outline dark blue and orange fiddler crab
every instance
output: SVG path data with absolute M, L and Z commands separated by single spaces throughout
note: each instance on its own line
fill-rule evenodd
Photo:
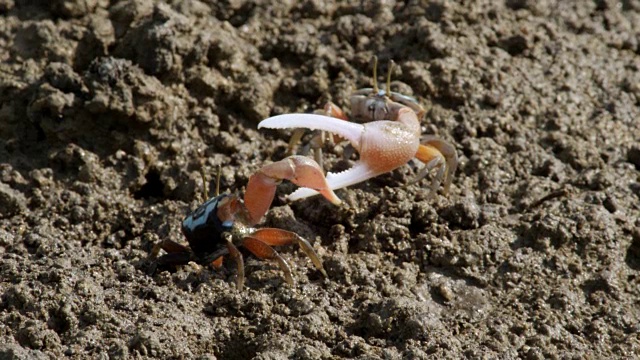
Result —
M 274 198 L 277 185 L 283 180 L 288 180 L 297 185 L 314 189 L 334 204 L 340 204 L 340 200 L 329 187 L 319 165 L 312 159 L 302 156 L 291 156 L 285 159 L 267 165 L 250 177 L 245 193 L 244 201 L 234 194 L 223 194 L 212 197 L 187 216 L 182 223 L 182 231 L 190 246 L 185 246 L 167 238 L 153 248 L 152 257 L 156 257 L 161 249 L 168 253 L 156 259 L 154 266 L 182 265 L 192 261 L 202 265 L 221 266 L 224 255 L 229 255 L 237 264 L 237 276 L 236 285 L 238 289 L 242 289 L 244 284 L 244 261 L 238 247 L 243 247 L 260 259 L 275 260 L 283 272 L 287 283 L 293 286 L 294 282 L 289 265 L 272 247 L 294 243 L 298 244 L 322 274 L 326 277 L 326 273 L 321 262 L 313 248 L 308 241 L 293 232 L 275 228 L 262 228 L 258 229 L 254 227 L 262 218 L 269 208 Z

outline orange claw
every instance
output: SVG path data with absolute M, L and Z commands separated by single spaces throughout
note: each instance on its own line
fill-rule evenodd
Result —
M 257 224 L 269 208 L 274 198 L 277 185 L 283 180 L 288 180 L 297 185 L 302 187 L 314 189 L 335 205 L 342 203 L 328 184 L 321 168 L 314 160 L 303 156 L 291 156 L 284 159 L 265 166 L 256 173 L 250 177 L 245 194 L 244 200 L 250 219 L 248 219 L 249 225 L 253 225 Z

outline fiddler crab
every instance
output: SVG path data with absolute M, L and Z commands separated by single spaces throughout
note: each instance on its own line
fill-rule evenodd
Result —
M 168 253 L 156 259 L 156 265 L 181 265 L 193 261 L 199 264 L 220 267 L 224 256 L 228 255 L 235 260 L 237 267 L 236 288 L 242 290 L 244 283 L 244 261 L 238 247 L 243 247 L 260 259 L 276 261 L 283 273 L 288 284 L 294 284 L 289 264 L 271 247 L 297 243 L 323 275 L 327 275 L 318 256 L 308 241 L 295 233 L 278 228 L 255 228 L 269 208 L 275 196 L 276 187 L 285 179 L 301 187 L 286 197 L 291 201 L 320 194 L 336 206 L 342 203 L 334 191 L 394 170 L 416 158 L 425 164 L 416 179 L 424 178 L 431 169 L 438 169 L 432 184 L 432 194 L 444 179 L 444 193 L 448 192 L 458 163 L 455 148 L 449 143 L 434 137 L 428 137 L 424 143 L 420 143 L 421 129 L 420 120 L 424 115 L 425 111 L 414 98 L 390 91 L 391 65 L 385 90 L 378 89 L 376 77 L 377 59 L 374 65 L 374 87 L 359 90 L 351 98 L 352 116 L 363 124 L 351 122 L 342 110 L 331 102 L 327 104 L 321 114 L 288 114 L 271 117 L 259 123 L 258 128 L 282 129 L 286 128 L 320 130 L 335 134 L 349 141 L 360 157 L 353 167 L 340 173 L 327 173 L 326 177 L 318 162 L 308 157 L 293 155 L 265 166 L 249 178 L 243 201 L 236 194 L 217 194 L 188 215 L 182 222 L 182 231 L 189 246 L 167 239 L 153 247 L 152 256 L 156 257 L 161 249 Z M 299 135 L 294 135 L 294 142 L 299 140 Z
M 327 103 L 323 109 L 313 114 L 287 114 L 271 117 L 259 123 L 258 128 L 283 129 L 289 128 L 296 129 L 290 142 L 290 148 L 301 138 L 300 128 L 332 133 L 347 140 L 360 155 L 360 159 L 348 170 L 338 173 L 327 173 L 326 179 L 330 189 L 335 190 L 359 183 L 382 174 L 395 170 L 415 158 L 425 164 L 414 180 L 416 182 L 422 179 L 433 169 L 438 169 L 431 186 L 431 196 L 444 180 L 444 194 L 448 193 L 458 162 L 454 145 L 434 136 L 423 137 L 424 141 L 420 144 L 421 132 L 420 121 L 425 113 L 424 108 L 412 97 L 390 91 L 390 80 L 394 62 L 390 62 L 387 78 L 386 89 L 379 89 L 377 85 L 377 58 L 374 56 L 373 88 L 364 88 L 355 92 L 351 98 L 351 107 L 352 117 L 360 123 L 350 122 L 344 111 L 332 102 Z M 319 193 L 311 188 L 301 188 L 286 197 L 290 201 L 302 199 Z M 319 150 L 321 144 L 315 139 L 314 149 Z M 321 158 L 316 155 L 316 161 L 321 162 Z
M 255 228 L 269 208 L 274 198 L 277 185 L 284 180 L 288 180 L 297 185 L 316 190 L 333 204 L 340 205 L 340 200 L 329 187 L 322 170 L 314 160 L 303 156 L 291 156 L 282 160 L 266 165 L 250 177 L 243 200 L 236 194 L 219 194 L 219 186 L 215 196 L 209 199 L 195 210 L 186 216 L 182 223 L 182 232 L 190 246 L 186 246 L 169 239 L 164 240 L 153 248 L 151 257 L 156 258 L 161 249 L 168 253 L 156 259 L 153 270 L 158 266 L 175 265 L 183 265 L 193 261 L 202 265 L 211 265 L 216 268 L 221 267 L 224 255 L 228 255 L 236 261 L 237 269 L 236 288 L 240 290 L 244 285 L 244 264 L 243 257 L 238 247 L 242 246 L 258 258 L 276 261 L 283 273 L 288 284 L 293 286 L 294 282 L 288 262 L 271 247 L 297 243 L 321 273 L 326 277 L 327 275 L 317 254 L 307 240 L 293 232 L 275 228 Z

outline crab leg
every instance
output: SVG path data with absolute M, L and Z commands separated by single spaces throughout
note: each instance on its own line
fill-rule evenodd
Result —
M 450 144 L 434 137 L 428 137 L 426 142 L 420 145 L 415 157 L 426 165 L 420 172 L 414 181 L 419 181 L 432 169 L 438 167 L 439 169 L 432 184 L 432 193 L 437 189 L 440 183 L 444 180 L 444 193 L 447 194 L 450 188 L 458 163 L 457 154 L 454 147 Z
M 332 203 L 337 205 L 341 202 L 327 183 L 322 170 L 316 162 L 309 158 L 302 156 L 291 156 L 280 161 L 269 164 L 265 166 L 256 173 L 250 177 L 245 194 L 244 201 L 248 214 L 248 225 L 252 226 L 259 222 L 263 215 L 267 212 L 274 198 L 277 185 L 283 180 L 288 180 L 299 186 L 311 188 L 316 190 Z
M 415 113 L 407 108 L 402 108 L 389 114 L 394 121 L 385 120 L 375 121 L 361 125 L 326 116 L 311 114 L 289 114 L 272 117 L 262 121 L 257 127 L 280 129 L 285 128 L 298 128 L 302 127 L 314 130 L 323 130 L 338 134 L 351 142 L 352 146 L 360 153 L 360 159 L 352 168 L 338 174 L 328 173 L 326 178 L 330 189 L 334 190 L 358 183 L 368 179 L 391 171 L 405 164 L 414 157 L 418 150 L 420 126 Z M 302 188 L 291 194 L 287 199 L 292 200 L 302 199 L 317 194 L 314 190 Z
M 171 254 L 176 253 L 190 253 L 190 249 L 186 246 L 178 243 L 169 239 L 166 239 L 161 242 L 153 247 L 151 254 L 152 257 L 156 257 L 161 249 L 166 251 L 166 252 Z
M 329 139 L 335 143 L 339 142 L 341 138 L 337 135 L 330 136 L 329 134 L 325 134 L 325 131 L 321 131 L 311 139 L 309 144 L 313 150 L 315 160 L 321 168 L 323 168 L 322 145 Z M 348 117 L 341 108 L 332 102 L 327 102 L 323 109 L 316 110 L 314 114 L 324 115 L 348 121 Z M 291 155 L 307 129 L 301 128 L 293 129 L 292 135 L 289 141 L 288 151 L 287 154 Z
M 287 245 L 293 242 L 297 243 L 300 247 L 311 260 L 316 268 L 327 278 L 327 275 L 322 264 L 315 251 L 308 241 L 297 234 L 293 232 L 275 228 L 261 228 L 250 235 L 271 246 L 278 246 Z
M 211 262 L 210 263 L 211 266 L 216 269 L 220 269 L 222 267 L 224 259 L 224 256 L 221 256 Z
M 225 236 L 225 238 L 230 256 L 236 263 L 237 267 L 236 290 L 242 290 L 244 285 L 245 274 L 244 269 L 244 263 L 243 256 L 234 244 L 233 244 L 231 235 L 227 233 Z
M 189 248 L 172 240 L 166 239 L 154 246 L 151 252 L 151 258 L 154 259 L 158 256 L 160 250 L 164 250 L 168 253 L 157 258 L 149 269 L 149 274 L 154 274 L 158 266 L 173 265 L 178 265 L 186 263 L 191 259 L 191 253 Z
M 332 102 L 327 102 L 323 109 L 316 110 L 313 114 L 323 115 L 343 120 L 348 122 L 348 117 L 341 108 Z M 295 148 L 302 138 L 305 132 L 305 128 L 296 128 L 293 132 L 291 137 L 289 141 L 288 150 L 288 154 L 293 154 Z M 324 132 L 320 132 L 322 133 L 311 141 L 317 143 L 313 145 L 314 149 L 317 148 L 321 151 L 320 147 L 325 140 Z M 321 165 L 320 161 L 316 157 L 316 161 Z M 333 141 L 336 142 L 337 141 L 334 137 Z
M 247 249 L 257 257 L 261 259 L 274 260 L 276 261 L 283 272 L 287 283 L 292 286 L 295 284 L 292 275 L 290 267 L 286 260 L 279 255 L 276 251 L 267 244 L 260 240 L 254 237 L 249 236 L 244 238 L 243 246 Z

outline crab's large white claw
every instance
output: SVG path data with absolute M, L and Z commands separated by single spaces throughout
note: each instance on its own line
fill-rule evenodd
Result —
M 384 120 L 371 122 L 362 125 L 322 115 L 310 114 L 289 114 L 276 116 L 262 121 L 258 126 L 277 129 L 286 128 L 306 128 L 331 132 L 347 139 L 360 155 L 360 159 L 351 169 L 338 173 L 328 173 L 326 177 L 328 190 L 334 190 L 343 188 L 391 171 L 405 164 L 416 155 L 419 145 L 419 134 L 420 128 L 415 113 L 406 107 L 396 112 L 395 121 Z M 289 195 L 288 200 L 295 200 L 317 195 L 316 191 L 304 187 Z
M 264 120 L 258 124 L 258 128 L 284 129 L 287 128 L 305 128 L 313 130 L 322 130 L 337 134 L 351 142 L 355 148 L 359 148 L 360 143 L 365 129 L 363 125 L 350 122 L 344 120 L 317 114 L 306 114 L 299 113 L 295 114 L 287 114 L 275 116 Z M 359 161 L 354 167 L 343 172 L 337 173 L 328 173 L 326 179 L 330 189 L 340 189 L 358 183 L 375 176 L 375 172 Z M 292 201 L 316 195 L 318 192 L 312 189 L 303 187 L 288 196 L 287 199 Z
M 296 128 L 305 128 L 313 130 L 321 130 L 336 134 L 348 140 L 355 148 L 359 148 L 360 143 L 364 129 L 363 125 L 350 122 L 343 120 L 323 115 L 313 114 L 295 113 L 293 114 L 284 114 L 268 118 L 262 121 L 258 125 L 258 129 L 263 128 L 277 129 Z

